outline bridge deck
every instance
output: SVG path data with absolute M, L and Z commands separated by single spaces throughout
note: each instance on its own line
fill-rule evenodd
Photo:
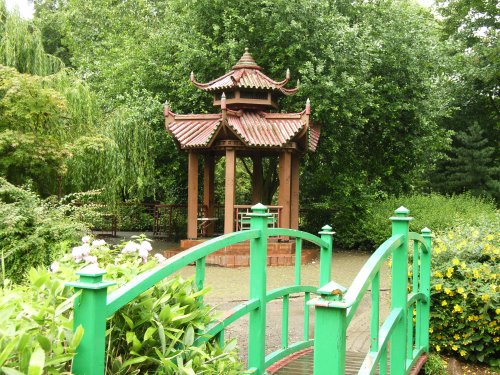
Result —
M 308 375 L 313 373 L 313 349 L 307 349 L 293 356 L 287 358 L 268 369 L 268 373 L 274 375 Z M 346 354 L 346 375 L 352 375 L 357 374 L 366 354 L 359 352 L 348 352 Z M 378 375 L 378 369 L 376 373 Z

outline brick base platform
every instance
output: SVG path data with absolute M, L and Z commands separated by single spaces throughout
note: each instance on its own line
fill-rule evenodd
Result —
M 249 240 L 242 243 L 230 246 L 222 249 L 206 257 L 206 264 L 222 266 L 223 267 L 245 267 L 249 266 Z M 267 264 L 270 266 L 289 266 L 295 264 L 295 241 L 286 242 L 268 241 L 268 251 Z M 165 251 L 164 256 L 168 258 L 205 241 L 203 238 L 196 240 L 181 240 L 179 249 Z M 314 259 L 318 257 L 319 249 L 302 249 L 301 264 L 309 263 Z

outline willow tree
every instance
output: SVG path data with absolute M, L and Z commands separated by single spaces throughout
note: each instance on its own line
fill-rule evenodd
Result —
M 1 34 L 0 45 L 0 64 L 15 67 L 19 72 L 40 75 L 44 76 L 58 72 L 65 66 L 60 59 L 45 53 L 40 33 L 38 29 L 33 27 L 31 21 L 22 19 L 16 12 L 5 12 L 5 5 L 3 4 L 1 12 L 3 13 L 0 19 L 1 24 L 0 27 Z

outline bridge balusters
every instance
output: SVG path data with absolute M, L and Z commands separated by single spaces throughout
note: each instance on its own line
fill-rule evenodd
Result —
M 380 282 L 380 272 L 377 272 L 372 282 L 371 291 L 371 311 L 370 334 L 370 351 L 375 352 L 379 351 L 379 311 L 380 303 L 379 305 Z
M 302 245 L 302 239 L 300 238 L 296 238 L 295 257 L 295 276 L 294 274 L 295 285 L 301 285 L 301 265 Z
M 284 295 L 282 301 L 282 348 L 284 349 L 288 348 L 289 338 L 288 330 L 289 322 L 289 295 Z
M 399 320 L 396 324 L 391 336 L 390 355 L 390 371 L 391 375 L 404 375 L 406 372 L 407 337 L 407 312 L 408 272 L 408 245 L 409 223 L 413 218 L 407 216 L 410 211 L 404 207 L 400 207 L 395 212 L 396 216 L 391 217 L 392 225 L 392 235 L 402 235 L 403 239 L 402 244 L 393 252 L 392 259 L 392 275 L 391 298 L 391 310 L 399 308 L 402 312 Z
M 205 277 L 206 263 L 206 257 L 203 257 L 196 260 L 195 280 L 198 290 L 202 290 L 204 286 Z M 203 295 L 198 298 L 203 299 Z
M 430 287 L 431 265 L 432 235 L 431 230 L 425 227 L 421 232 L 426 242 L 428 252 L 422 251 L 420 262 L 420 288 L 426 297 L 426 303 L 423 304 L 421 308 L 421 324 L 419 328 L 420 336 L 420 342 L 426 352 L 429 352 L 429 329 L 430 307 Z
M 309 338 L 309 333 L 310 313 L 310 307 L 308 303 L 310 299 L 310 293 L 306 291 L 304 298 L 304 324 L 303 335 L 304 341 L 308 340 Z

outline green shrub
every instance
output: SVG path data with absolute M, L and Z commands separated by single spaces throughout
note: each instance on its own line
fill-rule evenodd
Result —
M 42 200 L 34 193 L 29 190 L 15 186 L 0 177 L 0 255 L 4 260 L 5 275 L 0 274 L 0 281 L 4 276 L 15 282 L 20 282 L 31 266 L 48 266 L 55 257 L 69 248 L 69 243 L 75 243 L 88 229 L 85 224 L 77 220 L 72 216 L 68 216 L 66 211 L 50 200 Z
M 430 353 L 424 366 L 424 371 L 426 375 L 447 375 L 447 364 L 445 360 L 443 359 L 438 355 L 431 353 Z
M 430 195 L 421 195 L 403 196 L 398 198 L 394 197 L 374 202 L 369 206 L 363 220 L 351 225 L 359 225 L 362 230 L 358 232 L 358 237 L 353 239 L 353 244 L 361 248 L 373 249 L 387 239 L 391 234 L 391 228 L 389 224 L 389 217 L 393 216 L 394 209 L 400 206 L 404 206 L 410 209 L 410 216 L 415 217 L 410 223 L 410 230 L 418 232 L 426 226 L 435 232 L 443 231 L 456 225 L 461 224 L 477 225 L 485 220 L 495 220 L 495 207 L 493 203 L 487 200 L 470 196 L 466 194 L 449 197 L 435 194 Z
M 434 242 L 432 266 L 431 313 L 430 323 L 431 343 L 437 352 L 459 357 L 470 362 L 483 362 L 495 367 L 500 367 L 500 290 L 499 286 L 500 271 L 499 267 L 500 249 L 500 240 L 498 230 L 500 226 L 500 216 L 498 213 L 492 220 L 485 219 L 475 225 L 458 224 L 451 230 L 439 232 Z
M 73 315 L 72 306 L 73 300 L 67 297 L 74 294 L 71 288 L 64 287 L 64 282 L 75 280 L 75 271 L 91 263 L 96 263 L 107 272 L 106 278 L 117 283 L 111 290 L 120 286 L 164 260 L 160 255 L 150 258 L 148 241 L 142 237 L 113 248 L 100 239 L 91 243 L 89 237 L 83 237 L 84 243 L 51 265 L 51 271 L 30 269 L 27 285 L 7 286 L 0 290 L 0 353 L 6 353 L 5 358 L 0 354 L 0 368 L 7 373 L 12 368 L 28 374 L 32 362 L 36 361 L 41 373 L 60 374 L 71 369 L 71 361 L 80 338 L 81 332 L 73 337 L 72 328 Z M 224 348 L 210 342 L 197 347 L 193 346 L 194 341 L 209 323 L 214 320 L 214 313 L 198 298 L 208 290 L 197 291 L 193 280 L 184 281 L 178 277 L 172 277 L 156 285 L 122 308 L 108 320 L 106 343 L 107 351 L 106 374 L 170 373 L 191 375 L 196 373 L 217 374 L 237 374 L 241 368 L 234 349 L 234 342 L 229 342 Z

